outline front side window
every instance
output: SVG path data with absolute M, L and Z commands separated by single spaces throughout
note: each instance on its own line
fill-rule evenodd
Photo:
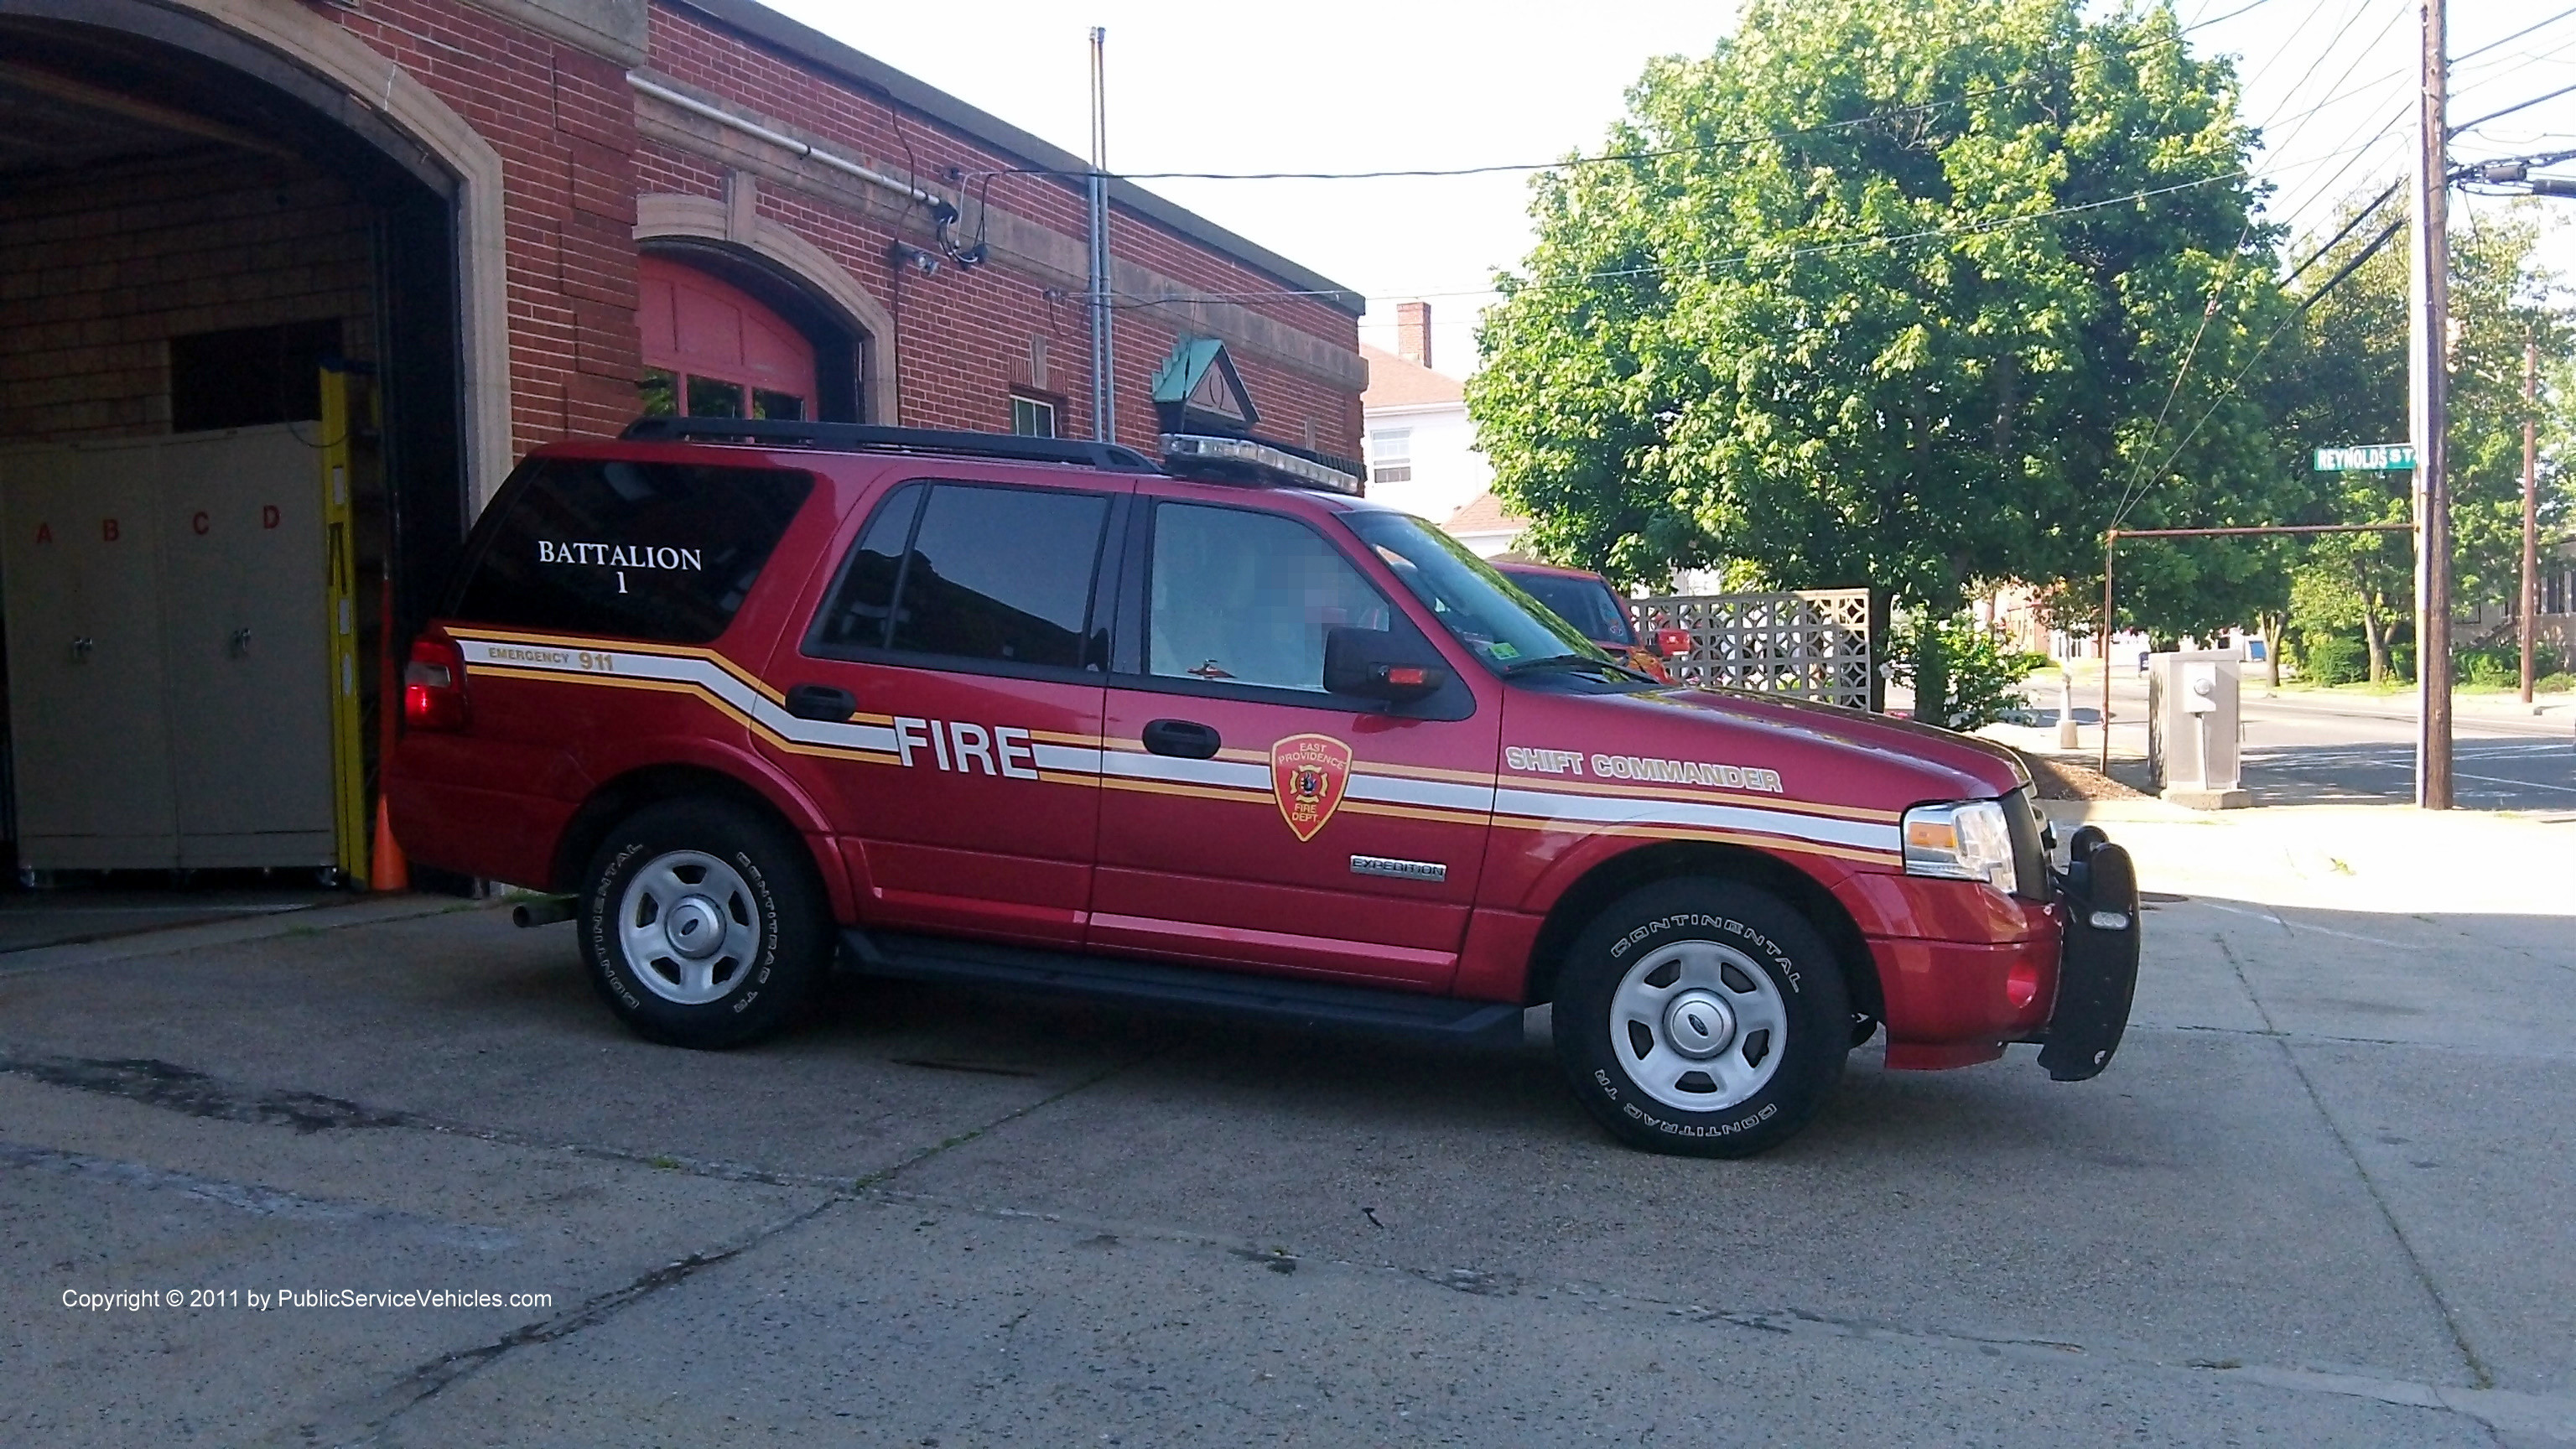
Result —
M 887 497 L 856 544 L 808 642 L 814 652 L 879 651 L 1036 668 L 1100 669 L 1105 664 L 1106 631 L 1092 624 L 1094 583 L 1111 500 L 1097 493 L 944 483 L 907 485 Z
M 465 622 L 690 643 L 709 643 L 724 632 L 813 485 L 810 475 L 795 471 L 559 458 L 532 461 L 509 485 L 478 534 L 451 616 Z
M 1147 673 L 1160 677 L 1278 688 L 1321 694 L 1325 636 L 1334 627 L 1388 630 L 1395 620 L 1387 602 L 1343 555 L 1312 529 L 1292 518 L 1235 508 L 1164 503 L 1155 512 L 1147 624 Z

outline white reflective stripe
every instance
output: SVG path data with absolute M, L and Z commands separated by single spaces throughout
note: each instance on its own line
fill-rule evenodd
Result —
M 1897 826 L 1835 819 L 1764 809 L 1660 799 L 1502 789 L 1496 796 L 1495 809 L 1502 814 L 1603 824 L 1662 825 L 1753 831 L 1892 853 L 1900 849 L 1901 835 Z
M 1270 767 L 1215 759 L 1195 759 L 1118 751 L 1104 752 L 1100 766 L 1102 773 L 1127 778 L 1241 788 L 1268 792 L 1273 788 Z
M 493 641 L 462 640 L 469 667 L 597 679 L 628 679 L 698 684 L 770 731 L 794 743 L 893 754 L 896 749 L 894 730 L 884 725 L 827 722 L 797 718 L 715 662 L 698 656 L 673 656 L 603 649 L 577 650 L 533 647 Z M 583 655 L 608 663 L 608 669 L 582 668 L 576 660 Z
M 1405 777 L 1355 773 L 1347 785 L 1346 798 L 1475 811 L 1489 811 L 1495 796 L 1494 786 L 1425 780 Z
M 1095 774 L 1100 771 L 1102 751 L 1095 747 L 1073 746 L 1033 741 L 1032 748 L 1036 765 L 1041 770 L 1062 773 Z

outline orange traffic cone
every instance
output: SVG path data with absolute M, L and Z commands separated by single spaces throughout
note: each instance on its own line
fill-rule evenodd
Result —
M 376 814 L 369 885 L 371 890 L 381 892 L 407 890 L 409 885 L 407 863 L 392 833 L 386 801 L 380 795 Z

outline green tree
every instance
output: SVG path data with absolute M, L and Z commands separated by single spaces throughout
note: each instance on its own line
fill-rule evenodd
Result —
M 2271 521 L 2285 488 L 2263 407 L 2233 381 L 2286 319 L 2268 229 L 2256 221 L 2230 63 L 2192 56 L 2165 6 L 2089 19 L 2078 0 L 1753 0 L 1711 57 L 1650 63 L 1608 148 L 1633 159 L 1548 172 L 1533 185 L 1539 241 L 1487 317 L 1469 402 L 1503 496 L 1531 516 L 1536 548 L 1632 580 L 1659 581 L 1677 567 L 1738 560 L 1778 587 L 1868 586 L 1943 616 L 1983 582 L 2099 580 L 2102 531 L 2125 513 L 2127 526 Z M 2207 630 L 2240 617 L 2244 598 L 2285 595 L 2274 550 L 2218 544 L 2123 554 L 2123 601 L 2161 628 Z
M 2526 339 L 2538 342 L 2551 365 L 2561 365 L 2573 331 L 2566 295 L 2537 261 L 2540 219 L 2531 207 L 2518 205 L 2502 216 L 2455 226 L 2452 237 L 2449 449 L 2456 602 L 2462 607 L 2503 604 L 2519 590 L 2522 394 Z M 2406 235 L 2403 202 L 2390 197 L 2373 209 L 2313 263 L 2295 287 L 2305 310 L 2295 340 L 2285 343 L 2271 394 L 2288 468 L 2305 467 L 2313 447 L 2400 440 L 2408 436 Z M 2391 642 L 2406 630 L 2415 601 L 2411 534 L 2325 537 L 2306 547 L 2290 602 L 2293 621 L 2306 630 L 2360 629 L 2374 683 L 2391 671 Z M 2317 522 L 2411 522 L 2411 473 L 2326 474 L 2316 495 Z M 2550 466 L 2542 496 L 2543 526 L 2558 533 L 2570 511 L 2562 471 Z M 2568 430 L 2565 390 L 2552 387 L 2544 398 L 2543 434 L 2554 453 Z M 2375 253 L 2368 247 L 2393 227 L 2395 231 Z

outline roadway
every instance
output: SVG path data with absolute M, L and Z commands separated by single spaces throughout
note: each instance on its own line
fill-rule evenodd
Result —
M 2245 782 L 2258 804 L 2402 804 L 2414 799 L 2416 709 L 2412 695 L 2382 697 L 2318 691 L 2268 692 L 2258 677 L 2248 680 L 2242 700 L 2242 743 Z M 2576 711 L 2563 696 L 2545 700 L 2538 716 L 2508 697 L 2455 696 L 2454 765 L 2456 803 L 2463 808 L 2549 811 L 2576 809 Z M 2114 679 L 2112 746 L 2115 763 L 2122 756 L 2143 760 L 2146 748 L 2146 689 L 2143 679 Z M 2098 682 L 2089 690 L 2078 684 L 2076 713 L 2087 748 L 2099 748 L 2092 724 L 2099 710 Z

